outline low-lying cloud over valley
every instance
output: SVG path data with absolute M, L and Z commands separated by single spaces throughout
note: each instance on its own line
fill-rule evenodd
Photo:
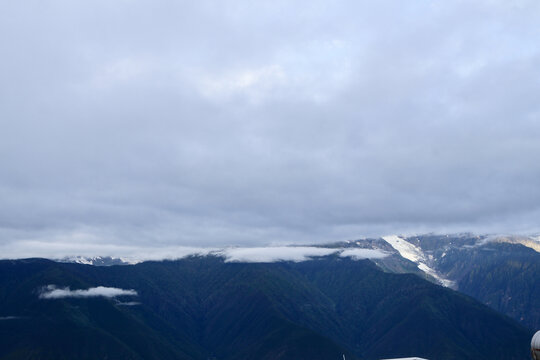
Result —
M 132 289 L 122 289 L 111 287 L 97 286 L 99 287 L 93 287 L 86 289 L 71 290 L 69 287 L 59 288 L 55 285 L 48 285 L 42 289 L 39 295 L 40 299 L 49 299 L 72 298 L 78 298 L 99 297 L 112 298 L 120 296 L 136 296 L 137 292 Z

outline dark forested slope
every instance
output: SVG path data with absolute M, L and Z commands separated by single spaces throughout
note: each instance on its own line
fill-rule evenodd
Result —
M 527 359 L 530 333 L 515 322 L 468 297 L 428 282 L 415 276 L 384 273 L 369 261 L 355 261 L 332 256 L 300 263 L 287 262 L 263 264 L 227 263 L 220 258 L 209 256 L 162 262 L 149 262 L 131 266 L 98 267 L 36 259 L 0 262 L 0 359 L 97 359 L 246 359 L 342 359 L 342 353 L 349 359 L 375 359 L 397 356 L 419 356 L 436 359 Z M 138 296 L 43 299 L 39 297 L 42 287 L 50 284 L 79 290 L 99 286 L 137 290 Z

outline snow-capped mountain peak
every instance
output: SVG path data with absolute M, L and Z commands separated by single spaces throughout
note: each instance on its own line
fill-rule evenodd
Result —
M 137 263 L 141 261 L 138 261 L 123 258 L 119 258 L 107 256 L 94 256 L 90 257 L 78 256 L 72 256 L 70 257 L 66 257 L 59 260 L 61 262 L 67 262 L 98 266 L 124 265 L 132 265 Z

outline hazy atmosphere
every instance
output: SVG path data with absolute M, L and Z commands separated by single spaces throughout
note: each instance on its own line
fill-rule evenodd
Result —
M 400 233 L 458 232 L 531 234 L 540 232 L 540 2 L 536 0 L 420 1 L 163 1 L 39 1 L 2 1 L 0 5 L 0 255 L 7 257 L 103 252 L 109 254 L 175 246 L 205 247 L 310 244 Z

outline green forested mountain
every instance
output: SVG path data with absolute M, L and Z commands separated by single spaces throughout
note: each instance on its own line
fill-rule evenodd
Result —
M 534 331 L 540 326 L 540 254 L 534 250 L 519 244 L 499 243 L 489 243 L 485 245 L 468 249 L 453 249 L 447 252 L 446 256 L 438 261 L 439 269 L 457 281 L 460 291 L 477 299 L 495 309 L 517 320 Z
M 531 332 L 512 320 L 466 296 L 431 283 L 411 274 L 394 274 L 382 272 L 370 261 L 357 261 L 331 256 L 300 263 L 283 262 L 263 264 L 227 263 L 218 257 L 208 256 L 161 262 L 147 262 L 131 266 L 98 267 L 36 259 L 0 262 L 0 359 L 343 359 L 374 359 L 402 356 L 419 356 L 431 359 L 527 359 Z M 83 289 L 101 286 L 136 290 L 137 296 L 64 298 L 44 299 L 39 296 L 44 286 L 51 284 L 60 288 Z
M 436 283 L 442 283 L 474 298 L 494 309 L 511 317 L 531 330 L 540 329 L 540 260 L 540 242 L 534 237 L 497 237 L 479 236 L 471 234 L 443 235 L 428 234 L 406 237 L 398 237 L 400 243 L 392 246 L 382 238 L 354 242 L 350 244 L 340 243 L 340 246 L 364 247 L 382 249 L 392 255 L 382 259 L 374 260 L 383 271 L 398 273 L 412 273 Z

